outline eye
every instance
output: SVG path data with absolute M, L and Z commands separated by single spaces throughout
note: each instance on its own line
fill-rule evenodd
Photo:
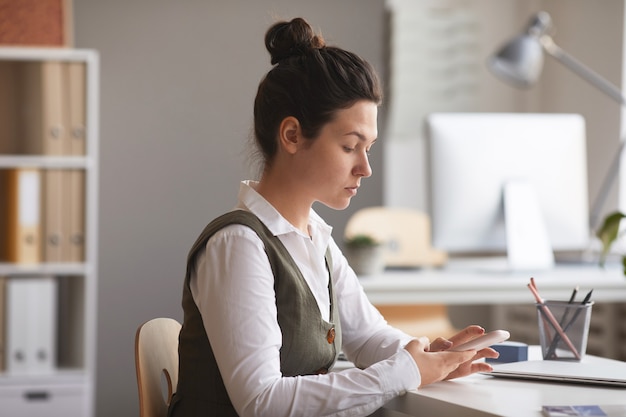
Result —
M 347 146 L 343 146 L 343 150 L 346 152 L 351 152 L 355 151 L 355 148 Z

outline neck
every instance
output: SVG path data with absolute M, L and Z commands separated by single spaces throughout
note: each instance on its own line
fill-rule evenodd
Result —
M 290 223 L 299 230 L 308 235 L 309 233 L 308 227 L 310 210 L 313 202 L 306 201 L 299 195 L 298 190 L 292 183 L 284 178 L 278 179 L 268 173 L 264 173 L 260 181 L 256 190 L 263 197 Z

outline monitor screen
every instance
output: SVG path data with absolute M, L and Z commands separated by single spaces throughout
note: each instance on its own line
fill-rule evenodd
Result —
M 582 116 L 573 114 L 489 113 L 435 113 L 427 117 L 430 183 L 430 213 L 432 220 L 433 246 L 453 253 L 501 253 L 507 250 L 507 228 L 505 216 L 505 202 L 505 191 L 510 184 L 522 182 L 535 198 L 520 197 L 516 200 L 517 212 L 527 213 L 533 210 L 518 202 L 536 201 L 537 210 L 545 228 L 551 249 L 555 251 L 570 251 L 586 249 L 590 237 L 588 204 L 585 124 Z M 517 224 L 519 230 L 527 227 L 523 224 Z

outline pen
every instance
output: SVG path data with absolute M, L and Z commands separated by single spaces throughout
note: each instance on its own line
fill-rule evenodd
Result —
M 564 329 L 564 331 L 568 329 L 576 320 L 576 319 L 580 313 L 581 313 L 582 309 L 578 309 L 574 314 L 572 318 L 567 324 Z M 583 306 L 589 303 L 593 290 L 592 288 L 586 295 L 581 303 L 582 307 Z
M 579 289 L 578 285 L 573 290 L 569 300 L 568 299 L 568 304 L 572 304 L 574 301 L 576 296 Z M 559 323 L 562 327 L 565 323 L 566 319 L 569 314 L 570 309 L 566 308 L 564 313 Z
M 574 301 L 576 296 L 579 289 L 579 287 L 577 286 L 573 289 L 572 293 L 568 302 L 570 305 Z
M 536 300 L 539 305 L 540 310 L 543 311 L 545 316 L 555 330 L 560 336 L 567 345 L 577 359 L 579 360 L 581 359 L 580 355 L 575 347 L 572 343 L 568 336 L 567 336 L 550 310 L 545 304 L 543 300 L 540 296 L 534 284 L 534 281 L 531 277 L 531 282 L 528 286 L 534 296 Z

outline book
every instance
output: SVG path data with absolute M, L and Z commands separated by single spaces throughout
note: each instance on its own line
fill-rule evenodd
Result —
M 542 414 L 546 417 L 556 417 L 579 416 L 600 416 L 613 417 L 626 416 L 626 400 L 623 404 L 603 405 L 564 405 L 560 406 L 556 405 L 544 405 L 542 408 Z

